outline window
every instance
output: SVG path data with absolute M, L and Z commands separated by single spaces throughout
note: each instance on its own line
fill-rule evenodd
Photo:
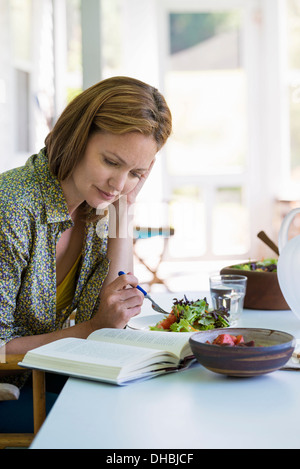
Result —
M 102 73 L 105 78 L 116 75 L 122 74 L 121 70 L 122 56 L 122 0 L 101 0 L 101 23 L 102 55 L 101 57 L 102 61 Z
M 300 184 L 300 135 L 299 131 L 300 121 L 300 37 L 300 0 L 286 0 L 286 18 L 287 40 L 287 75 L 288 97 L 288 111 L 289 133 L 289 147 L 290 161 L 289 165 L 290 177 L 292 183 Z
M 250 247 L 249 230 L 249 221 L 250 215 L 247 194 L 249 189 L 246 176 L 248 161 L 248 83 L 245 65 L 245 53 L 243 45 L 244 25 L 242 8 L 230 8 L 228 1 L 228 9 L 209 11 L 209 5 L 202 11 L 188 11 L 181 7 L 179 12 L 171 7 L 167 12 L 168 18 L 168 38 L 167 69 L 165 73 L 165 93 L 173 114 L 174 133 L 168 145 L 166 169 L 168 175 L 172 217 L 175 234 L 169 242 L 171 257 L 202 257 L 216 258 L 224 256 L 247 256 Z M 199 10 L 203 2 L 198 2 Z
M 81 20 L 81 9 L 80 0 L 66 0 L 66 53 L 67 57 L 66 72 L 66 103 L 70 102 L 74 97 L 82 91 L 82 43 Z
M 14 111 L 16 125 L 15 142 L 15 151 L 19 153 L 30 151 L 30 113 L 29 108 L 30 104 L 29 100 L 30 92 L 30 76 L 32 56 L 31 42 L 32 40 L 32 4 L 31 0 L 19 1 L 21 0 L 11 0 L 11 7 L 12 46 L 12 51 L 14 67 L 15 103 L 15 113 Z

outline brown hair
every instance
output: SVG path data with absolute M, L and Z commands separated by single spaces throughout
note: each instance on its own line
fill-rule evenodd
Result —
M 172 127 L 172 119 L 170 111 L 164 98 L 157 89 L 147 84 L 135 79 L 127 77 L 113 77 L 99 82 L 81 93 L 67 106 L 59 118 L 53 129 L 46 138 L 45 142 L 49 161 L 50 171 L 60 180 L 64 180 L 72 173 L 73 169 L 83 156 L 89 136 L 96 132 L 106 131 L 116 134 L 122 134 L 130 132 L 140 132 L 146 136 L 152 136 L 156 142 L 158 150 L 163 146 L 170 135 Z

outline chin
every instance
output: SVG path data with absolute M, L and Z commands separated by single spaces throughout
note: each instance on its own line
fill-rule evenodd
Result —
M 93 207 L 96 209 L 97 213 L 101 214 L 101 212 L 109 207 L 113 202 L 114 201 L 109 202 L 107 201 L 103 201 L 99 203 L 98 203 L 96 207 Z

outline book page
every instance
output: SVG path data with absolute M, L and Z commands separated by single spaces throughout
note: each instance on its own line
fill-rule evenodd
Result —
M 189 344 L 189 338 L 193 333 L 175 333 L 155 331 L 143 331 L 127 329 L 110 329 L 101 329 L 94 332 L 87 339 L 98 341 L 112 342 L 120 344 L 132 345 L 140 347 L 144 347 L 159 350 L 165 350 L 173 353 L 180 357 L 182 350 L 186 347 L 187 349 L 184 355 L 192 353 Z
M 108 342 L 88 341 L 84 339 L 70 338 L 64 338 L 50 343 L 27 352 L 23 360 L 23 363 L 33 364 L 34 358 L 49 357 L 60 361 L 67 360 L 76 363 L 80 363 L 97 364 L 105 366 L 115 366 L 122 367 L 129 363 L 133 363 L 137 361 L 141 361 L 153 355 L 153 350 L 145 348 L 138 350 L 135 346 L 114 344 Z

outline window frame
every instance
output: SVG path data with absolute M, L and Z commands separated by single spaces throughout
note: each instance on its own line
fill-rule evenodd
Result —
M 266 230 L 271 238 L 277 239 L 277 232 L 274 223 L 275 201 L 279 198 L 282 175 L 286 165 L 282 152 L 286 138 L 287 118 L 282 100 L 282 35 L 278 36 L 282 31 L 282 12 L 284 6 L 282 0 L 218 0 L 188 0 L 184 2 L 177 0 L 161 0 L 159 30 L 161 47 L 160 60 L 160 77 L 163 88 L 164 78 L 168 64 L 167 57 L 169 48 L 168 31 L 168 13 L 173 12 L 213 12 L 219 10 L 230 10 L 234 8 L 240 8 L 244 15 L 244 45 L 245 67 L 249 81 L 248 94 L 248 120 L 249 124 L 247 170 L 243 176 L 238 177 L 233 174 L 227 177 L 225 182 L 218 176 L 211 176 L 209 183 L 207 177 L 193 176 L 181 180 L 183 184 L 196 182 L 206 189 L 207 218 L 209 222 L 206 237 L 209 241 L 211 234 L 211 223 L 209 219 L 215 188 L 221 183 L 222 187 L 236 185 L 238 181 L 245 187 L 245 195 L 249 213 L 250 245 L 248 250 L 239 255 L 216 255 L 212 252 L 210 243 L 206 252 L 200 259 L 216 260 L 221 259 L 258 258 L 261 254 L 261 242 L 257 238 L 257 233 L 262 230 Z M 164 199 L 169 199 L 173 188 L 180 182 L 180 178 L 169 176 L 165 161 L 163 166 L 165 194 Z

